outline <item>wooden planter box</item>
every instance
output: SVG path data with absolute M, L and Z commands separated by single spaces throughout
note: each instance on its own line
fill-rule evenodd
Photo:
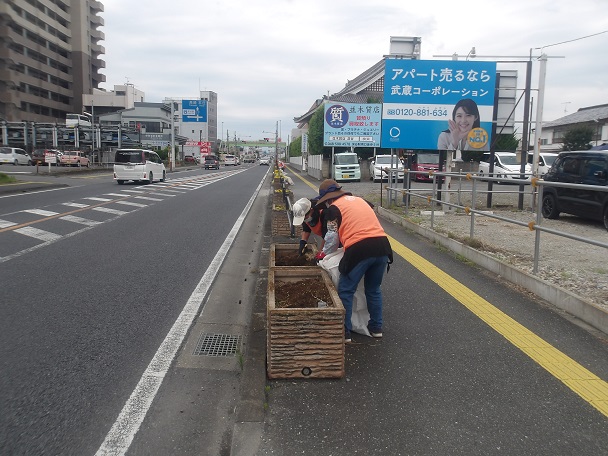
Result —
M 278 267 L 281 268 L 285 267 L 301 269 L 302 268 L 311 268 L 317 270 L 321 270 L 320 266 L 316 265 L 282 265 L 286 262 L 280 260 L 286 256 L 293 255 L 297 255 L 299 247 L 299 243 L 273 243 L 270 247 L 270 254 L 269 267 L 274 268 Z
M 267 374 L 269 379 L 310 378 L 341 378 L 345 375 L 344 366 L 344 309 L 329 275 L 320 268 L 270 268 L 268 278 L 267 317 Z M 317 278 L 328 289 L 331 299 L 324 308 L 276 308 L 277 299 L 275 285 L 280 282 L 296 282 L 308 278 Z

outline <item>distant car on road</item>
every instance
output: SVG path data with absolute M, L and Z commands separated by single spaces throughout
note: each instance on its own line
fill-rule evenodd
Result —
M 190 163 L 194 164 L 198 163 L 197 159 L 195 157 L 191 156 L 185 156 L 184 158 L 184 162 L 186 163 Z
M 270 158 L 268 157 L 261 157 L 259 160 L 259 165 L 263 165 L 270 166 Z
M 89 159 L 83 152 L 79 151 L 64 151 L 60 157 L 60 164 L 63 166 L 82 166 L 89 167 L 90 163 Z
M 239 163 L 237 163 L 237 158 L 233 155 L 225 155 L 224 160 L 224 165 L 227 166 L 231 166 L 229 165 L 235 166 Z
M 0 147 L 0 164 L 5 163 L 16 165 L 32 165 L 32 158 L 28 155 L 24 149 L 9 147 Z
M 219 171 L 220 166 L 220 162 L 218 157 L 215 155 L 206 155 L 204 158 L 203 162 L 204 166 L 204 169 L 218 169 Z
M 120 185 L 129 180 L 146 182 L 152 184 L 155 178 L 163 182 L 166 180 L 166 169 L 159 155 L 155 152 L 150 150 L 134 149 L 118 149 L 115 154 L 114 169 L 114 179 Z
M 49 155 L 55 157 L 55 161 L 52 163 L 59 167 L 60 161 L 60 157 L 61 153 L 59 150 L 51 149 L 37 149 L 32 152 L 31 156 L 32 158 L 33 164 L 39 163 L 40 164 L 47 164 L 47 156 Z

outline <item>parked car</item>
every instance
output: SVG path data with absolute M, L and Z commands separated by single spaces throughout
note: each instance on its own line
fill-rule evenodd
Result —
M 521 176 L 521 164 L 518 160 L 517 154 L 513 152 L 496 151 L 495 154 L 493 176 L 497 182 L 504 181 L 519 182 L 523 181 L 528 182 L 531 180 L 532 169 L 530 164 L 526 163 L 525 166 L 525 175 Z M 490 177 L 490 151 L 483 154 L 482 159 L 479 164 L 478 175 L 481 177 Z
M 439 152 L 435 153 L 417 153 L 412 156 L 412 160 L 411 171 L 417 171 L 425 173 L 415 174 L 413 172 L 411 179 L 417 181 L 428 182 L 433 180 L 429 173 L 439 172 Z
M 187 163 L 195 164 L 199 162 L 197 160 L 194 156 L 185 156 L 184 158 L 184 162 Z
M 89 167 L 90 163 L 89 159 L 84 152 L 78 151 L 64 151 L 60 157 L 60 164 L 63 166 L 84 166 Z
M 120 185 L 129 180 L 138 181 L 144 181 L 151 184 L 155 178 L 163 182 L 166 180 L 166 168 L 159 155 L 155 152 L 150 150 L 134 149 L 118 149 L 115 154 L 114 167 L 114 180 Z
M 0 164 L 4 163 L 16 165 L 31 165 L 32 161 L 31 156 L 27 154 L 25 150 L 20 148 L 6 147 L 0 147 Z
M 219 171 L 220 166 L 220 162 L 218 157 L 215 155 L 206 155 L 204 158 L 204 169 L 218 169 Z
M 237 158 L 233 155 L 226 154 L 224 158 L 224 165 L 226 166 L 233 165 L 231 166 L 236 166 L 237 164 Z
M 60 150 L 50 149 L 37 149 L 32 152 L 31 156 L 33 164 L 39 163 L 40 164 L 47 164 L 46 160 L 47 154 L 52 154 L 55 158 L 54 164 L 59 166 L 60 162 L 59 158 L 61 154 Z
M 259 165 L 263 165 L 270 166 L 270 157 L 266 156 L 259 158 Z
M 393 155 L 392 166 L 391 163 L 391 155 L 378 155 L 370 161 L 369 171 L 370 179 L 375 182 L 379 182 L 383 180 L 388 181 L 388 174 L 383 170 L 389 168 L 397 172 L 398 181 L 403 181 L 404 177 L 404 167 L 401 161 L 397 155 Z
M 557 219 L 562 212 L 588 219 L 603 221 L 604 226 L 608 231 L 608 191 L 595 191 L 587 187 L 575 188 L 553 187 L 549 185 L 543 185 L 543 193 L 541 210 L 543 217 L 550 219 Z M 544 176 L 544 181 L 586 185 L 608 188 L 608 151 L 569 151 L 560 153 L 551 168 Z
M 335 181 L 361 181 L 361 173 L 359 159 L 357 154 L 352 152 L 335 153 L 333 157 L 332 174 Z
M 538 176 L 543 177 L 548 171 L 558 156 L 558 153 L 539 152 L 538 161 Z M 534 156 L 533 152 L 528 152 L 528 163 L 533 167 L 533 162 Z

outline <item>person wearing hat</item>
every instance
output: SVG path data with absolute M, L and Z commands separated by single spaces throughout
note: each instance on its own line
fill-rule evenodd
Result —
M 371 205 L 363 199 L 343 190 L 334 179 L 326 179 L 320 185 L 317 206 L 325 207 L 323 211 L 325 223 L 337 223 L 339 239 L 344 248 L 344 255 L 338 267 L 340 274 L 338 285 L 338 294 L 345 308 L 345 342 L 351 341 L 353 298 L 359 283 L 363 278 L 368 311 L 370 315 L 368 329 L 373 338 L 381 338 L 383 321 L 382 314 L 382 294 L 380 289 L 385 269 L 393 260 L 392 249 L 385 233 Z
M 302 232 L 298 251 L 299 255 L 303 255 L 312 232 L 322 238 L 324 234 L 323 225 L 320 212 L 316 207 L 316 198 L 311 200 L 307 198 L 301 198 L 294 203 L 292 207 L 293 218 L 292 223 L 293 226 L 302 226 Z

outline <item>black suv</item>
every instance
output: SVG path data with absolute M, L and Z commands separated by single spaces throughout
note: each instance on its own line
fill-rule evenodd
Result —
M 562 212 L 585 218 L 602 221 L 608 231 L 608 191 L 596 191 L 587 187 L 575 188 L 554 187 L 543 185 L 542 214 L 545 218 L 554 219 Z M 556 182 L 597 186 L 608 188 L 608 151 L 569 151 L 560 153 L 551 168 L 544 176 L 544 180 L 548 182 Z
M 206 155 L 204 158 L 204 169 L 218 169 L 219 171 L 220 165 L 219 158 L 215 155 Z

